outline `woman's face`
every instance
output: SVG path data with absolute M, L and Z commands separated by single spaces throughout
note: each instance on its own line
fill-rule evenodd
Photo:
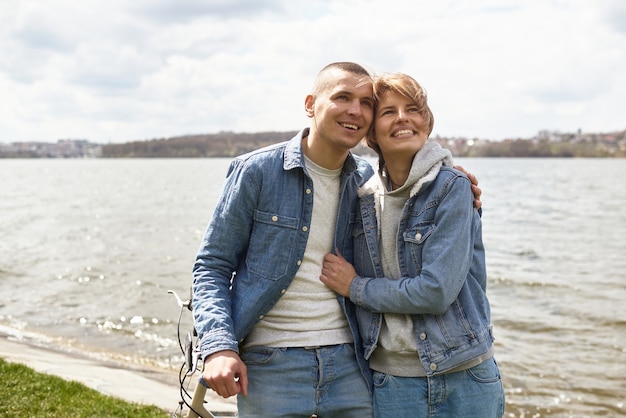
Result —
M 410 99 L 396 92 L 387 92 L 380 99 L 377 105 L 374 123 L 376 140 L 387 162 L 390 157 L 412 157 L 419 151 L 426 141 L 429 135 L 427 123 L 421 114 L 418 106 Z

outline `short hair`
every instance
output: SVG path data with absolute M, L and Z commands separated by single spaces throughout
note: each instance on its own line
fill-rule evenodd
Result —
M 375 119 L 379 101 L 384 95 L 390 92 L 394 92 L 399 94 L 414 102 L 417 106 L 428 127 L 428 137 L 431 134 L 434 126 L 434 116 L 427 102 L 427 94 L 424 88 L 414 79 L 407 74 L 399 73 L 385 73 L 375 78 L 373 84 L 374 97 L 375 101 L 374 108 Z M 384 160 L 379 146 L 375 141 L 375 121 L 373 122 L 366 136 L 366 144 L 378 154 L 379 160 L 379 170 L 384 166 Z
M 363 76 L 365 80 L 371 82 L 372 76 L 368 70 L 358 63 L 350 62 L 334 62 L 327 65 L 321 69 L 316 78 L 312 90 L 312 94 L 316 95 L 326 90 L 331 83 L 335 82 L 334 78 L 330 76 L 333 70 L 338 70 L 354 74 Z

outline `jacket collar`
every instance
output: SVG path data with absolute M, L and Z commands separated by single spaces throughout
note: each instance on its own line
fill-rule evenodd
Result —
M 288 170 L 299 167 L 304 168 L 305 167 L 304 156 L 302 150 L 302 140 L 309 135 L 310 128 L 304 128 L 291 139 L 287 143 L 285 149 L 283 166 L 284 170 Z M 343 171 L 350 173 L 356 171 L 357 165 L 352 153 L 349 153 L 343 166 Z

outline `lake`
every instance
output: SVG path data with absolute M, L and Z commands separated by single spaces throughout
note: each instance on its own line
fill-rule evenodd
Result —
M 86 352 L 93 356 L 178 370 L 182 361 L 175 332 L 179 309 L 168 288 L 188 298 L 195 255 L 218 197 L 230 159 L 100 159 L 88 160 L 36 159 L 0 159 L 0 325 L 28 333 L 42 345 Z M 507 401 L 506 417 L 626 416 L 626 159 L 526 159 L 464 158 L 456 161 L 478 176 L 483 195 L 483 233 L 487 253 L 488 285 L 496 343 L 496 358 L 503 374 Z M 185 330 L 191 327 L 190 315 L 184 315 Z

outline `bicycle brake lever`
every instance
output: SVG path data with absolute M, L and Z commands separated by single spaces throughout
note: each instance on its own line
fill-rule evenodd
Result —
M 174 290 L 168 290 L 167 293 L 174 295 L 175 299 L 176 298 L 178 306 L 182 308 L 183 307 L 185 307 L 191 310 L 191 300 L 183 301 Z

